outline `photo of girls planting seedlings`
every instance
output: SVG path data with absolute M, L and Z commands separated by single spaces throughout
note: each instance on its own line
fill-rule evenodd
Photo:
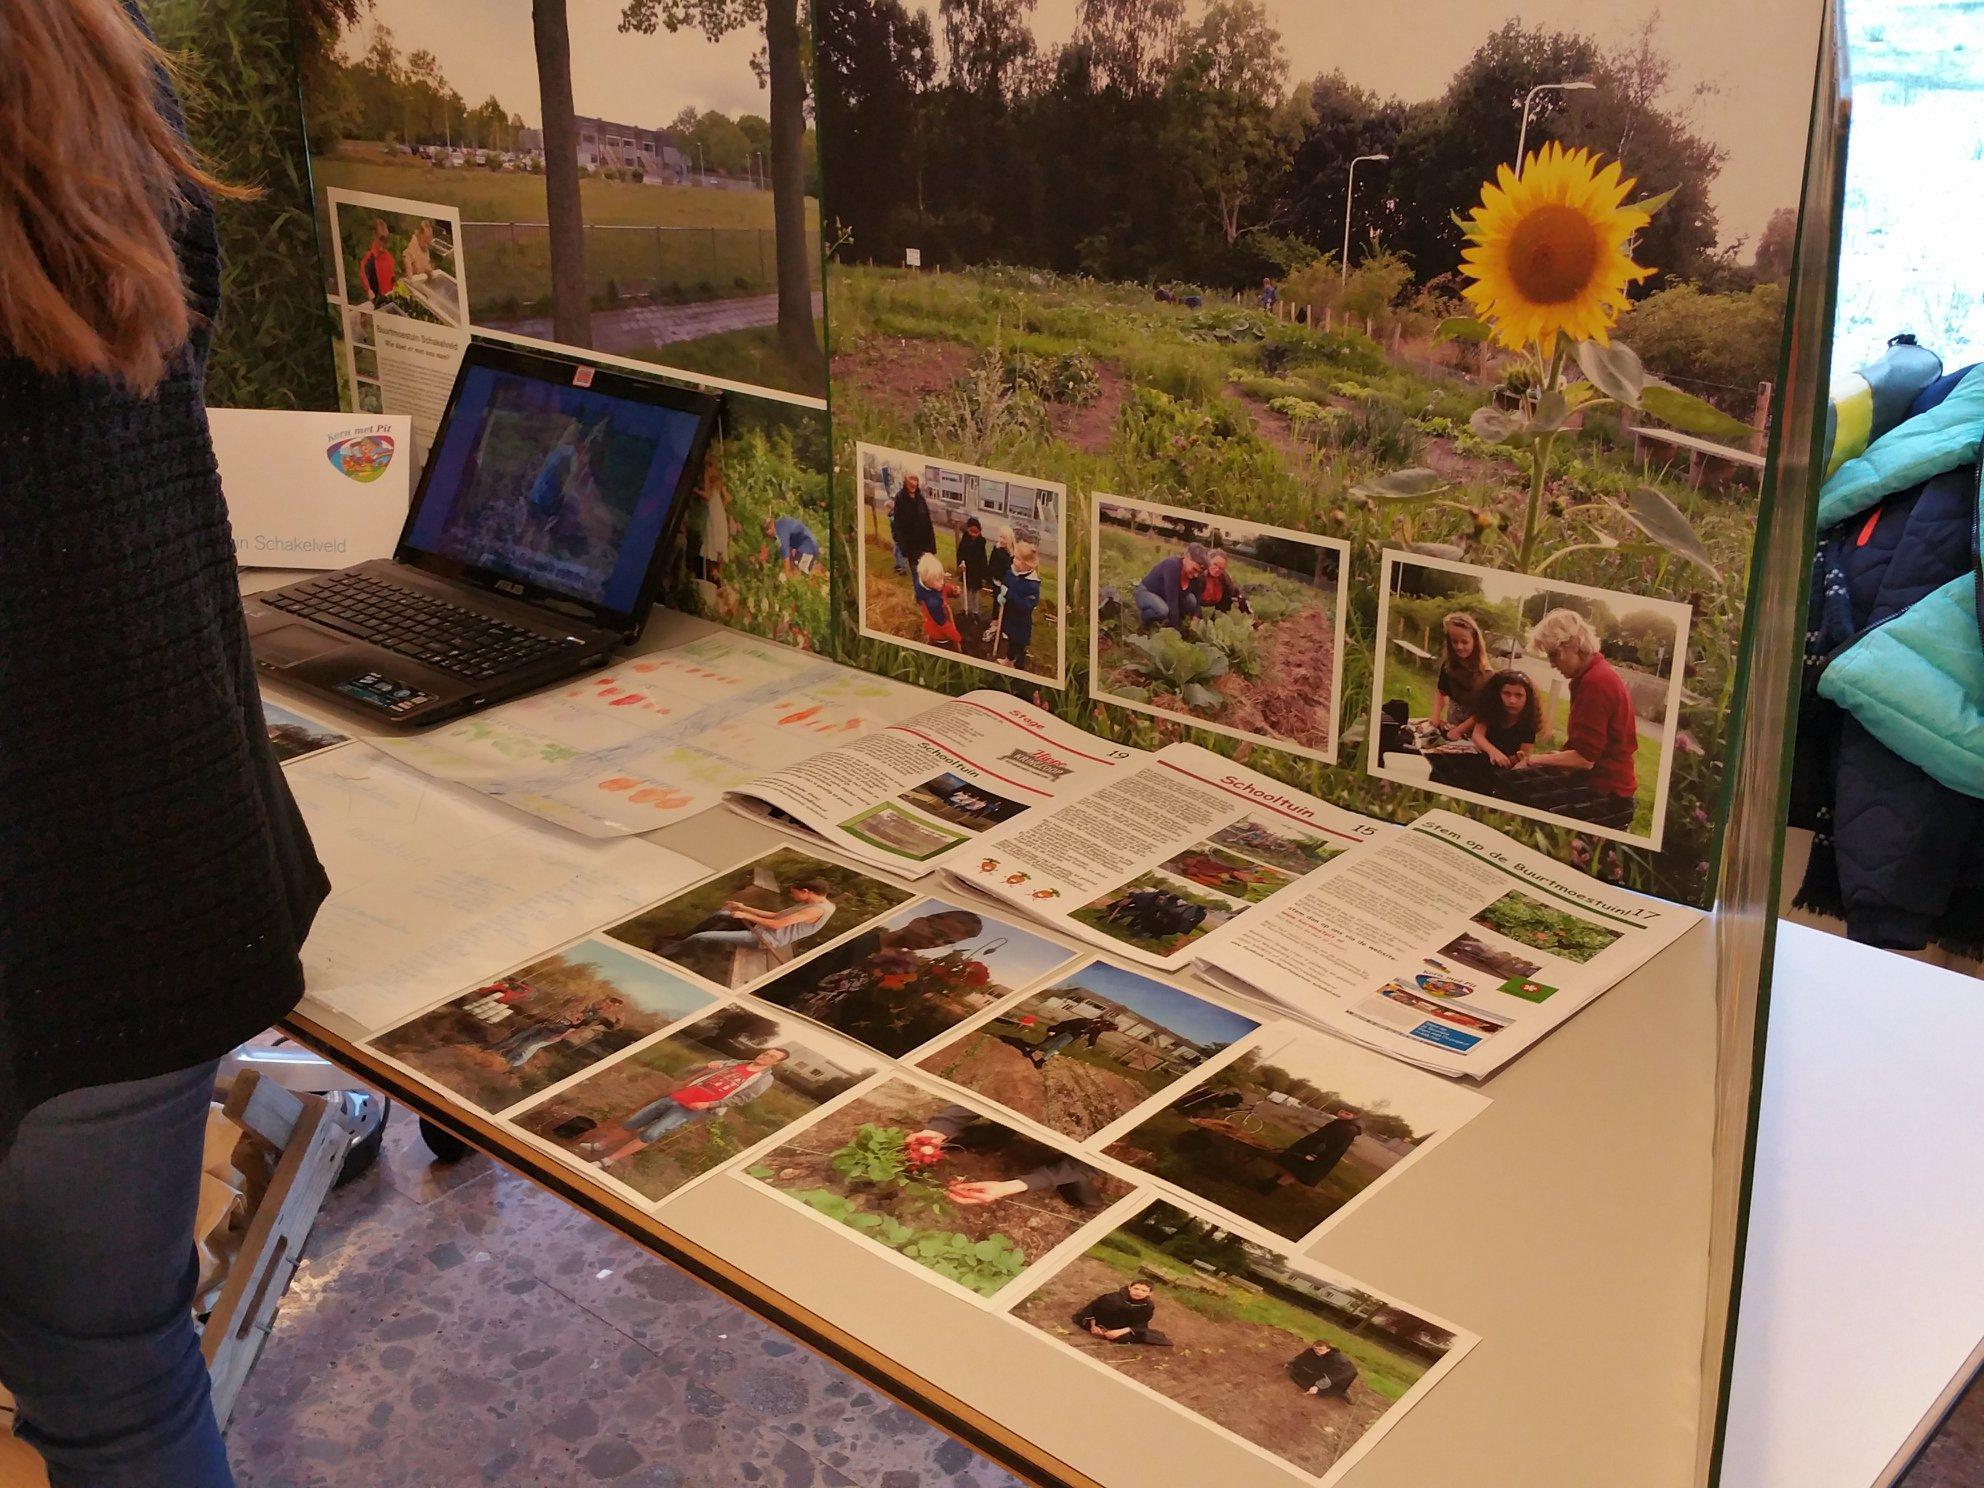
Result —
M 1322 1480 L 1346 1466 L 1471 1344 L 1452 1327 L 1372 1293 L 1348 1279 L 1285 1258 L 1175 1204 L 1157 1200 L 1062 1267 L 1013 1308 L 1012 1315 L 1100 1365 L 1235 1435 L 1273 1458 Z
M 1379 628 L 1389 643 L 1373 672 L 1373 708 L 1380 720 L 1369 762 L 1373 774 L 1465 800 L 1481 801 L 1524 816 L 1578 826 L 1597 835 L 1658 847 L 1674 758 L 1690 615 L 1687 606 L 1399 553 L 1388 554 Z
M 847 1091 L 875 1070 L 875 1057 L 802 1020 L 733 1003 L 562 1088 L 515 1118 L 520 1128 L 553 1144 L 577 1162 L 622 1183 L 650 1200 L 659 1200 Z
M 787 1198 L 967 1290 L 990 1297 L 1128 1191 L 1130 1185 L 979 1110 L 904 1079 L 890 1079 L 794 1134 L 750 1165 L 747 1173 Z
M 1205 729 L 1332 761 L 1347 591 L 1343 582 L 1346 543 L 1210 514 L 1097 496 L 1092 547 L 1091 689 L 1095 694 L 1142 710 L 1180 716 Z
M 859 626 L 863 634 L 1059 687 L 1066 676 L 1063 631 L 1066 488 L 1060 484 L 938 459 L 934 456 L 863 444 L 856 454 L 862 516 L 858 547 Z
M 1311 0 L 958 7 L 904 0 L 884 47 L 861 10 L 821 16 L 819 120 L 824 219 L 836 225 L 827 264 L 838 547 L 865 563 L 871 604 L 845 652 L 852 662 L 952 692 L 986 683 L 947 638 L 922 655 L 908 568 L 898 576 L 886 520 L 895 491 L 858 451 L 901 450 L 1064 484 L 1070 493 L 1068 686 L 1042 701 L 1070 721 L 1143 749 L 1186 738 L 1351 810 L 1399 823 L 1434 804 L 1422 775 L 1366 769 L 1388 703 L 1428 723 L 1441 638 L 1418 635 L 1425 693 L 1372 692 L 1372 675 L 1406 659 L 1379 618 L 1388 549 L 1605 595 L 1616 618 L 1665 604 L 1686 609 L 1686 688 L 1669 709 L 1676 747 L 1643 771 L 1667 784 L 1643 801 L 1613 772 L 1559 803 L 1523 804 L 1517 791 L 1431 789 L 1535 849 L 1632 888 L 1705 903 L 1720 830 L 1722 778 L 1766 463 L 1778 404 L 1817 44 L 1816 12 L 1805 0 L 1590 2 L 1488 12 L 1405 6 L 1362 26 Z M 1544 718 L 1535 738 L 1519 686 L 1487 722 L 1487 747 L 1456 736 L 1491 771 L 1569 771 L 1558 713 L 1569 681 L 1533 648 L 1517 660 Z M 938 523 L 932 626 L 956 622 L 969 589 Z M 875 624 L 878 564 L 901 589 L 901 623 Z M 1621 677 L 1619 638 L 1599 628 L 1599 649 Z
M 372 1039 L 372 1046 L 487 1111 L 502 1110 L 602 1061 L 714 1001 L 712 995 L 659 966 L 602 941 L 588 939 L 483 984 Z

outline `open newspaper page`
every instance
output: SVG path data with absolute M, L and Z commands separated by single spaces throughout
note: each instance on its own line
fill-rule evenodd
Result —
M 1703 917 L 1692 908 L 1612 888 L 1462 816 L 1435 810 L 1370 847 L 1324 866 L 1269 907 L 1210 936 L 1197 954 L 1206 972 L 1307 1020 L 1389 1054 L 1447 1074 L 1483 1077 L 1534 1043 L 1683 934 Z
M 1042 811 L 1101 786 L 1147 757 L 1143 752 L 1095 738 L 1004 692 L 979 691 L 942 703 L 729 792 L 729 803 L 748 814 L 777 816 L 812 832 L 856 858 L 914 878 L 968 858 L 977 861 L 981 837 L 1017 819 L 1030 820 Z
M 1339 854 L 1391 832 L 1390 827 L 1323 802 L 1194 745 L 1174 743 L 1092 792 L 991 834 L 968 860 L 950 867 L 954 879 L 1053 924 L 1063 931 L 1155 967 L 1177 970 L 1201 956 L 1201 942 L 1217 930 L 1256 916 L 1277 897 Z

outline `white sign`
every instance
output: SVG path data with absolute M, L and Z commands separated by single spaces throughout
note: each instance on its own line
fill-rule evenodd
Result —
M 408 513 L 413 458 L 409 417 L 269 410 L 210 408 L 213 442 L 240 566 L 254 568 L 333 569 L 392 554 Z
M 922 257 L 920 248 L 910 247 L 905 249 L 905 263 L 907 267 L 919 269 L 922 265 Z

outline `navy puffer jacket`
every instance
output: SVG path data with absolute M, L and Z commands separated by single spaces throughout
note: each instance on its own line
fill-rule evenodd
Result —
M 1918 950 L 1931 941 L 1972 957 L 1984 950 L 1984 801 L 1949 789 L 1875 739 L 1856 720 L 1815 691 L 1824 662 L 1871 627 L 1890 619 L 1974 566 L 1979 472 L 1974 462 L 1889 497 L 1871 511 L 1820 534 L 1814 572 L 1790 821 L 1815 833 L 1812 857 L 1796 905 L 1844 919 L 1854 940 L 1895 949 Z M 1932 383 L 1913 403 L 1911 417 L 1939 404 L 1970 369 L 1964 368 Z

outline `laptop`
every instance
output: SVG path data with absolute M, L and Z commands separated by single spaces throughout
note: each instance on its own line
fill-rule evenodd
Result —
M 600 665 L 640 632 L 662 580 L 663 556 L 699 478 L 718 407 L 717 397 L 590 365 L 580 360 L 473 341 L 464 354 L 392 559 L 367 562 L 247 597 L 245 604 L 256 666 L 286 684 L 358 709 L 382 723 L 411 726 L 438 723 Z

